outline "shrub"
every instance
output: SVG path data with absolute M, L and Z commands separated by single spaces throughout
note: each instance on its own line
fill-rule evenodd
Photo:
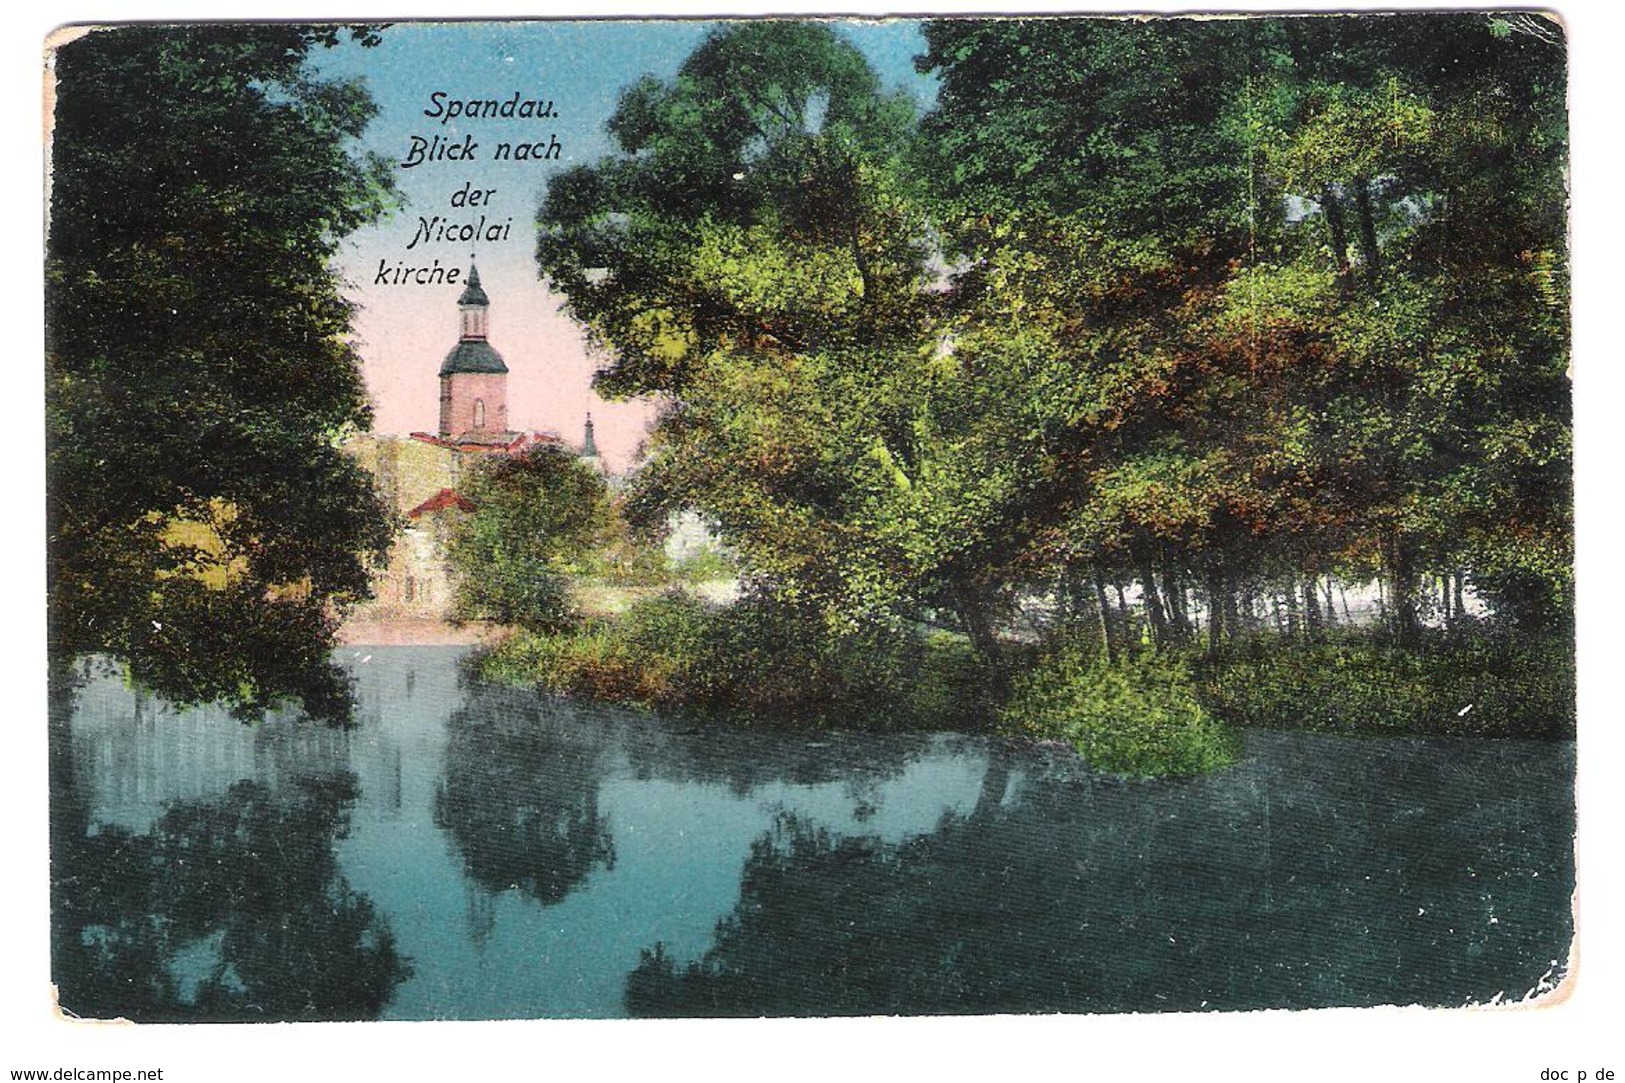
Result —
M 1352 632 L 1317 644 L 1263 637 L 1209 669 L 1201 685 L 1205 701 L 1214 712 L 1236 725 L 1366 735 L 1441 735 L 1560 738 L 1572 736 L 1576 727 L 1573 642 L 1559 635 L 1537 639 L 1486 635 L 1436 636 L 1405 647 L 1370 632 Z
M 989 715 L 986 674 L 961 636 L 931 636 L 878 627 L 834 635 L 815 612 L 753 595 L 727 606 L 714 606 L 678 590 L 635 602 L 618 616 L 592 619 L 567 632 L 519 632 L 486 654 L 479 665 L 486 677 L 514 684 L 536 684 L 558 694 L 733 717 L 741 721 L 879 729 L 972 728 Z
M 1094 768 L 1121 775 L 1141 777 L 1202 774 L 1233 763 L 1240 754 L 1240 735 L 1211 716 L 1199 700 L 1195 683 L 1182 664 L 1164 656 L 1149 654 L 1111 662 L 1069 644 L 1043 656 L 1033 668 L 1018 678 L 1000 717 L 1005 727 L 1032 737 L 1065 740 Z

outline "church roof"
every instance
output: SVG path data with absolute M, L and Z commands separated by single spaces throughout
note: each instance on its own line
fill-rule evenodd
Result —
M 454 508 L 465 513 L 476 510 L 476 506 L 472 500 L 451 489 L 444 488 L 411 510 L 407 514 L 409 518 L 416 519 L 426 514 Z
M 439 371 L 441 377 L 458 374 L 504 374 L 509 371 L 498 352 L 482 339 L 462 339 L 447 355 Z
M 458 304 L 463 306 L 474 305 L 489 306 L 489 298 L 482 289 L 476 265 L 471 264 L 466 287 L 458 300 Z
M 556 434 L 531 431 L 515 433 L 511 432 L 478 434 L 467 434 L 462 437 L 450 437 L 420 432 L 410 433 L 411 439 L 434 446 L 461 452 L 515 454 L 539 445 L 559 445 L 563 442 Z

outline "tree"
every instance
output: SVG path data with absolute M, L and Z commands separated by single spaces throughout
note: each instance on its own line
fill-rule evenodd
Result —
M 609 124 L 620 152 L 554 179 L 542 210 L 538 262 L 573 314 L 613 356 L 597 383 L 606 393 L 671 395 L 673 402 L 651 442 L 651 461 L 638 482 L 641 502 L 702 510 L 740 555 L 754 586 L 792 604 L 814 606 L 836 630 L 890 620 L 932 598 L 959 610 L 984 644 L 992 642 L 975 560 L 962 553 L 972 532 L 939 529 L 944 514 L 912 515 L 916 505 L 939 503 L 918 483 L 931 469 L 920 453 L 941 443 L 931 393 L 953 374 L 936 353 L 931 228 L 915 196 L 906 158 L 914 113 L 906 101 L 885 95 L 861 54 L 827 25 L 768 22 L 732 25 L 707 38 L 669 84 L 647 78 L 627 91 Z
M 1559 617 L 1569 592 L 1568 423 L 1561 49 L 1536 19 L 1435 16 L 1232 21 L 957 20 L 930 25 L 922 66 L 942 75 L 938 110 L 925 120 L 926 173 L 938 179 L 944 236 L 960 260 L 956 354 L 990 372 L 1025 367 L 1025 384 L 1050 404 L 1049 468 L 1032 504 L 1033 565 L 1057 561 L 1096 582 L 1137 577 L 1153 629 L 1161 602 L 1156 576 L 1204 584 L 1215 643 L 1246 620 L 1236 594 L 1266 580 L 1283 583 L 1290 616 L 1300 576 L 1381 570 L 1401 635 L 1417 627 L 1417 585 L 1425 569 L 1465 569 L 1508 618 L 1530 625 Z
M 572 616 L 568 593 L 569 577 L 595 544 L 607 540 L 615 524 L 604 479 L 560 448 L 541 445 L 520 456 L 495 458 L 481 464 L 470 480 L 467 495 L 476 507 L 453 528 L 448 555 L 456 574 L 455 616 L 461 619 L 490 619 L 536 631 L 554 631 L 568 624 Z
M 250 708 L 292 693 L 318 713 L 343 713 L 348 699 L 327 656 L 340 607 L 368 593 L 363 555 L 385 549 L 391 527 L 366 475 L 339 450 L 339 438 L 370 423 L 357 358 L 346 338 L 351 308 L 329 263 L 343 237 L 384 212 L 393 195 L 385 162 L 350 150 L 375 109 L 359 84 L 319 79 L 304 63 L 312 50 L 338 42 L 339 28 L 265 24 L 252 26 L 132 26 L 92 31 L 58 48 L 46 273 L 49 648 L 58 661 L 83 652 L 105 652 L 125 662 L 135 679 L 177 702 L 228 700 Z M 355 29 L 363 45 L 377 41 L 372 30 Z
M 541 215 L 540 265 L 613 359 L 599 381 L 607 390 L 672 396 L 638 487 L 645 498 L 702 509 L 726 534 L 758 589 L 817 607 L 835 628 L 951 613 L 990 658 L 1019 596 L 1044 590 L 1111 641 L 1189 642 L 1197 598 L 1205 607 L 1212 650 L 1257 624 L 1257 601 L 1276 595 L 1286 630 L 1313 633 L 1324 623 L 1318 585 L 1327 574 L 1384 576 L 1402 636 L 1417 628 L 1417 584 L 1428 571 L 1464 569 L 1514 620 L 1537 624 L 1564 609 L 1567 524 L 1561 61 L 1551 42 L 1492 18 L 1472 15 L 1410 19 L 1132 20 L 953 20 L 930 24 L 921 67 L 941 76 L 938 106 L 911 131 L 833 29 L 758 23 L 713 34 L 669 84 L 648 79 L 628 92 L 611 124 L 622 152 L 555 180 Z M 1133 628 L 1125 588 L 1137 582 L 1144 623 Z M 1536 153 L 1514 165 L 1506 149 L 1526 142 Z

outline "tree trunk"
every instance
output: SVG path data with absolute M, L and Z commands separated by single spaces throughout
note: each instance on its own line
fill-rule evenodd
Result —
M 1284 593 L 1285 609 L 1288 636 L 1295 638 L 1303 633 L 1303 620 L 1298 597 L 1298 587 L 1295 577 L 1288 576 L 1285 584 L 1286 588 Z
M 1456 615 L 1459 621 L 1465 614 L 1464 593 L 1462 572 L 1458 569 L 1454 575 L 1454 606 Z
M 1380 269 L 1378 246 L 1371 195 L 1371 179 L 1362 176 L 1355 178 L 1354 184 L 1362 253 L 1366 266 L 1367 281 L 1372 284 L 1376 282 Z
M 1216 659 L 1220 657 L 1223 628 L 1222 612 L 1224 607 L 1221 597 L 1224 587 L 1222 575 L 1216 572 L 1210 572 L 1207 578 L 1209 639 L 1208 652 L 1210 657 Z
M 1177 570 L 1165 561 L 1163 575 L 1164 591 L 1169 607 L 1169 620 L 1174 642 L 1182 644 L 1188 642 L 1190 637 L 1190 622 L 1183 581 Z
M 1261 626 L 1261 621 L 1257 613 L 1257 603 L 1256 592 L 1252 584 L 1247 584 L 1239 591 L 1239 608 L 1228 593 L 1225 600 L 1230 603 L 1226 613 L 1229 636 L 1233 639 L 1240 630 L 1257 631 Z
M 1348 243 L 1342 205 L 1333 186 L 1328 185 L 1323 188 L 1321 199 L 1322 208 L 1330 234 L 1330 241 L 1340 282 L 1347 281 L 1350 270 L 1348 255 Z
M 1121 579 L 1114 576 L 1112 582 L 1116 598 L 1119 621 L 1123 642 L 1127 644 L 1132 644 L 1140 638 L 1136 635 L 1131 611 L 1127 603 L 1123 584 Z
M 1111 625 L 1110 609 L 1102 573 L 1097 568 L 1093 573 L 1093 580 L 1100 633 L 1105 653 L 1108 663 L 1115 664 L 1117 657 Z
M 1321 613 L 1317 597 L 1316 577 L 1310 576 L 1305 581 L 1303 587 L 1303 607 L 1305 635 L 1312 641 L 1321 639 L 1322 622 Z
M 1326 625 L 1329 627 L 1337 625 L 1336 606 L 1333 591 L 1333 577 L 1327 575 L 1324 586 L 1325 608 Z
M 1168 644 L 1168 627 L 1166 615 L 1153 573 L 1153 561 L 1150 550 L 1141 552 L 1139 560 L 1143 603 L 1151 627 L 1153 642 L 1157 649 L 1163 649 Z
M 1001 681 L 1004 672 L 1002 650 L 999 640 L 988 614 L 985 602 L 974 589 L 964 584 L 956 584 L 954 588 L 954 600 L 962 622 L 977 654 L 989 664 L 997 682 Z
M 1410 549 L 1396 533 L 1390 534 L 1387 545 L 1391 588 L 1393 600 L 1392 611 L 1395 633 L 1402 642 L 1413 642 L 1420 628 L 1416 604 L 1417 577 Z

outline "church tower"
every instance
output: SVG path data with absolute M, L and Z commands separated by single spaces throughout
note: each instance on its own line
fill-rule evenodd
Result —
M 487 341 L 488 297 L 481 287 L 477 269 L 471 262 L 466 288 L 458 299 L 460 314 L 460 337 L 458 343 L 446 357 L 439 371 L 440 387 L 439 436 L 461 443 L 484 444 L 507 443 L 510 439 L 506 410 L 506 379 L 508 370 L 500 355 Z

